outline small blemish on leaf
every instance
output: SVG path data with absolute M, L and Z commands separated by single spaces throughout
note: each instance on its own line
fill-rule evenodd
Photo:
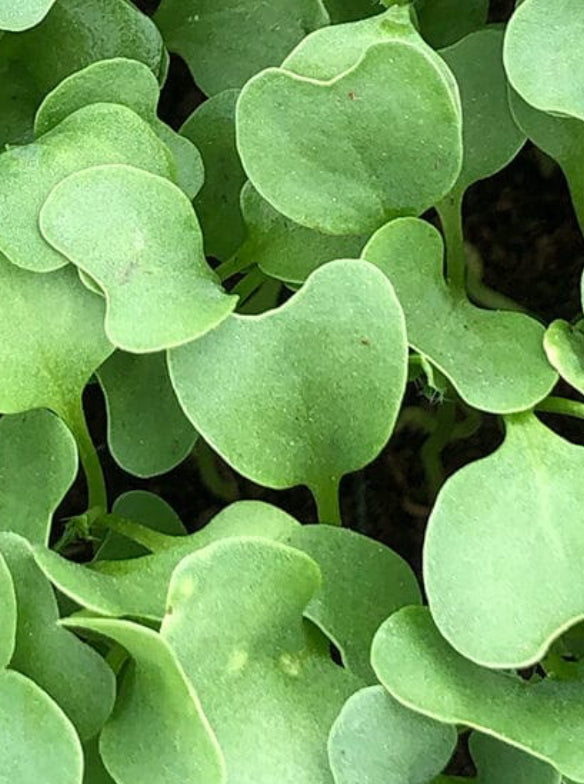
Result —
M 301 665 L 299 659 L 288 653 L 283 653 L 279 659 L 279 664 L 284 673 L 292 677 L 299 677 L 301 670 Z
M 228 672 L 238 672 L 244 669 L 249 660 L 249 656 L 248 652 L 242 649 L 235 649 L 231 654 L 227 666 Z
M 350 91 L 349 91 L 348 95 L 351 100 L 355 100 L 356 96 L 355 92 L 352 90 Z
M 360 341 L 361 344 L 367 346 L 371 345 L 370 340 L 367 338 L 361 338 Z

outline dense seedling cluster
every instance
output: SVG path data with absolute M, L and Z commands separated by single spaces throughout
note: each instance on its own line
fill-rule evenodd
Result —
M 483 283 L 463 237 L 462 208 L 467 189 L 507 167 L 528 140 L 558 162 L 568 181 L 576 213 L 584 229 L 584 5 L 581 0 L 519 0 L 507 24 L 488 24 L 488 0 L 163 0 L 151 18 L 128 0 L 0 0 L 0 784 L 455 784 L 572 784 L 584 782 L 584 448 L 567 441 L 536 415 L 539 411 L 584 419 L 584 321 L 544 323 Z M 405 418 L 429 429 L 423 455 L 431 495 L 438 491 L 425 535 L 422 586 L 408 563 L 388 547 L 352 530 L 339 505 L 340 480 L 375 460 Z M 203 527 L 184 523 L 161 496 L 140 488 L 110 497 L 82 398 L 90 384 L 100 385 L 106 402 L 108 448 L 117 464 L 140 481 L 165 474 L 186 459 L 223 460 L 244 477 L 273 491 L 305 485 L 314 497 L 320 523 L 308 524 L 263 501 L 243 500 L 226 506 Z M 201 95 L 200 104 L 179 130 L 166 125 L 157 112 L 171 52 L 184 60 Z M 447 444 L 475 433 L 487 413 L 505 432 L 502 445 L 441 481 L 440 455 Z M 88 501 L 66 523 L 57 512 L 82 468 Z M 436 418 L 403 402 L 411 382 L 436 402 Z M 467 743 L 474 775 L 448 764 Z

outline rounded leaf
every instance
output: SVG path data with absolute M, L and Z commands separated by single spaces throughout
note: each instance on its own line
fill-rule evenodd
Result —
M 0 0 L 0 30 L 4 30 L 16 32 L 20 32 L 36 25 L 47 15 L 56 0 L 19 0 L 15 4 L 14 0 Z
M 582 394 L 584 394 L 584 333 L 580 325 L 572 325 L 562 319 L 552 322 L 546 331 L 544 339 L 544 347 L 549 361 L 565 381 Z

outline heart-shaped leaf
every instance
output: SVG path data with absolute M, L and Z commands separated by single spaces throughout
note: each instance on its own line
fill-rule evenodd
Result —
M 149 629 L 127 621 L 106 619 L 76 618 L 66 623 L 70 626 L 106 636 L 125 648 L 133 659 L 133 667 L 124 674 L 114 713 L 103 728 L 100 738 L 100 752 L 106 767 L 118 784 L 134 784 L 138 781 L 146 781 L 150 784 L 167 784 L 171 782 L 204 782 L 208 784 L 222 784 L 226 781 L 222 755 L 212 731 L 201 709 L 197 695 L 185 676 L 172 651 L 160 635 Z
M 292 4 L 286 0 L 271 0 L 270 4 L 257 0 L 199 0 L 195 13 L 189 0 L 163 0 L 154 17 L 170 50 L 179 54 L 186 61 L 198 87 L 209 96 L 229 88 L 240 88 L 251 77 L 263 68 L 280 64 L 285 57 L 306 34 L 329 23 L 329 17 L 321 0 L 297 0 Z
M 36 142 L 23 147 L 12 148 L 0 155 L 0 249 L 11 262 L 25 269 L 41 272 L 48 272 L 66 265 L 67 259 L 44 241 L 39 228 L 39 214 L 46 199 L 55 185 L 72 173 L 99 164 L 129 163 L 165 177 L 172 177 L 174 165 L 170 153 L 145 121 L 127 107 L 113 104 L 93 104 L 76 111 Z
M 526 0 L 515 11 L 508 25 L 505 40 L 505 65 L 509 79 L 514 89 L 531 105 L 540 110 L 584 119 L 584 102 L 580 88 L 584 73 L 584 65 L 581 55 L 581 42 L 584 31 L 584 7 L 579 0 L 563 0 L 559 5 L 551 7 L 547 0 Z
M 436 49 L 449 46 L 486 24 L 489 7 L 489 0 L 415 0 L 414 6 L 417 12 L 422 35 Z
M 108 419 L 108 442 L 110 450 L 116 461 L 123 469 L 139 477 L 150 477 L 169 471 L 181 462 L 193 448 L 197 435 L 181 410 L 169 378 L 165 355 L 160 353 L 139 356 L 116 351 L 100 368 L 97 374 L 106 399 Z
M 278 489 L 306 483 L 319 502 L 322 520 L 335 523 L 337 489 L 341 476 L 364 466 L 376 456 L 390 437 L 404 391 L 408 358 L 402 312 L 387 279 L 368 263 L 353 261 L 335 261 L 316 270 L 299 293 L 279 309 L 256 317 L 233 316 L 205 337 L 169 353 L 171 379 L 185 412 L 201 435 L 236 469 L 256 482 Z M 237 384 L 232 383 L 235 366 L 237 370 Z
M 216 327 L 234 308 L 238 298 L 224 292 L 204 256 L 201 231 L 191 204 L 183 192 L 167 180 L 133 167 L 116 165 L 85 169 L 61 182 L 53 191 L 43 207 L 40 218 L 41 231 L 50 244 L 93 278 L 104 291 L 106 298 L 105 330 L 113 344 L 126 351 L 137 353 L 153 352 L 187 342 Z
M 474 306 L 462 291 L 449 288 L 443 277 L 443 244 L 441 236 L 432 225 L 417 219 L 406 218 L 394 221 L 381 228 L 372 238 L 363 251 L 363 257 L 383 270 L 393 284 L 405 314 L 410 345 L 428 358 L 452 383 L 463 399 L 472 407 L 495 413 L 507 413 L 528 409 L 548 395 L 558 378 L 547 361 L 543 348 L 544 328 L 530 317 L 517 312 L 487 311 Z
M 9 663 L 13 654 L 15 645 L 17 618 L 17 612 L 16 599 L 13 581 L 4 557 L 0 553 L 0 669 L 5 668 Z
M 312 525 L 295 528 L 286 543 L 303 551 L 317 562 L 322 574 L 322 585 L 305 609 L 305 616 L 318 625 L 340 650 L 345 666 L 365 681 L 375 683 L 376 679 L 370 665 L 370 647 L 375 633 L 383 620 L 400 607 L 421 602 L 421 595 L 415 576 L 407 563 L 388 547 L 348 529 L 322 525 Z
M 402 784 L 428 784 L 447 764 L 456 746 L 457 734 L 454 727 L 438 722 L 407 709 L 387 694 L 382 686 L 373 686 L 358 691 L 348 699 L 333 726 L 330 734 L 328 746 L 330 764 L 335 784 Z
M 32 140 L 34 114 L 45 95 L 66 77 L 96 61 L 123 56 L 145 63 L 157 77 L 163 76 L 165 62 L 164 49 L 160 33 L 152 21 L 125 0 L 57 0 L 42 23 L 25 32 L 3 35 L 0 44 L 0 147 L 7 143 L 21 144 Z M 4 5 L 9 4 L 15 11 L 26 4 L 26 0 L 3 0 Z
M 521 749 L 550 764 L 576 782 L 584 782 L 584 756 L 579 743 L 574 741 L 584 732 L 584 720 L 581 707 L 584 696 L 584 684 L 580 682 L 539 681 L 529 682 L 515 675 L 485 669 L 459 655 L 440 635 L 427 608 L 412 607 L 400 610 L 388 619 L 378 632 L 372 645 L 372 664 L 382 684 L 402 704 L 439 721 L 470 726 Z
M 256 263 L 265 274 L 293 284 L 301 284 L 319 266 L 334 259 L 359 257 L 367 239 L 367 236 L 339 236 L 324 234 L 294 223 L 276 211 L 248 182 L 241 191 L 241 210 L 247 231 L 247 239 L 235 254 L 235 264 L 239 267 L 248 267 Z
M 331 725 L 348 696 L 361 686 L 359 680 L 333 663 L 320 638 L 316 643 L 301 615 L 321 582 L 317 565 L 303 553 L 269 540 L 243 537 L 215 543 L 183 560 L 174 572 L 169 591 L 167 613 L 160 631 L 177 656 L 199 697 L 225 756 L 228 782 L 240 784 L 267 784 L 309 781 L 313 784 L 332 784 L 325 746 Z
M 48 545 L 53 514 L 74 481 L 78 467 L 77 447 L 71 433 L 63 423 L 51 413 L 42 409 L 16 415 L 5 416 L 0 419 L 0 531 L 17 533 L 34 544 Z
M 17 606 L 17 622 L 15 647 L 10 666 L 30 678 L 57 702 L 75 726 L 81 738 L 86 740 L 97 735 L 113 707 L 115 695 L 115 679 L 112 671 L 102 658 L 89 646 L 81 642 L 69 631 L 58 626 L 59 613 L 57 603 L 51 586 L 36 564 L 30 547 L 24 539 L 13 534 L 0 534 L 0 551 L 5 559 L 13 579 Z
M 57 704 L 33 682 L 19 673 L 9 670 L 0 671 L 0 747 L 2 751 L 2 766 L 0 770 L 0 784 L 28 784 L 33 781 L 45 784 L 81 784 L 83 776 L 83 759 L 81 745 L 72 725 Z
M 240 91 L 233 89 L 223 91 L 202 103 L 181 127 L 180 133 L 195 144 L 201 152 L 205 173 L 205 183 L 195 199 L 194 204 L 202 227 L 206 253 L 223 261 L 228 260 L 244 241 L 245 231 L 239 200 L 241 189 L 246 179 L 236 147 L 235 132 L 235 106 Z
M 580 393 L 584 395 L 584 333 L 581 325 L 571 325 L 563 320 L 555 320 L 547 329 L 544 339 L 544 346 L 549 362 L 559 373 L 561 377 Z
M 4 30 L 20 32 L 36 25 L 47 15 L 56 0 L 20 0 L 16 3 L 12 0 L 0 0 L 0 30 Z
M 113 350 L 103 331 L 104 306 L 101 298 L 89 292 L 80 282 L 74 268 L 70 267 L 45 275 L 33 273 L 16 267 L 0 256 L 0 285 L 3 295 L 0 316 L 0 372 L 2 379 L 0 390 L 0 412 L 15 413 L 35 408 L 48 408 L 54 410 L 70 424 L 77 422 L 81 393 L 93 372 L 100 366 Z
M 428 54 L 423 45 L 389 37 L 389 41 L 368 47 L 356 64 L 328 82 L 280 69 L 269 69 L 255 76 L 242 90 L 237 109 L 238 146 L 245 170 L 258 192 L 280 212 L 299 224 L 328 233 L 345 235 L 370 233 L 395 215 L 416 215 L 438 202 L 452 187 L 459 174 L 462 155 L 460 108 L 452 86 L 452 76 Z M 328 42 L 326 67 L 319 63 L 320 70 L 330 71 Z M 357 53 L 351 47 L 345 61 L 352 62 Z M 343 60 L 342 48 L 337 58 Z
M 471 660 L 492 667 L 520 667 L 539 661 L 555 637 L 584 617 L 584 582 L 576 554 L 584 551 L 584 535 L 581 529 L 581 508 L 584 501 L 584 449 L 567 442 L 540 423 L 532 414 L 507 419 L 507 433 L 504 444 L 491 456 L 466 466 L 448 480 L 441 492 L 432 513 L 425 540 L 424 563 L 425 584 L 433 616 L 441 632 L 457 650 Z

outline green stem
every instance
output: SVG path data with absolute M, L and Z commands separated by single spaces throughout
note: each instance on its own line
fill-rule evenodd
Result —
M 551 396 L 540 402 L 535 408 L 536 411 L 556 414 L 574 417 L 580 419 L 584 419 L 584 403 L 559 397 Z
M 198 469 L 200 477 L 206 487 L 218 498 L 226 503 L 230 503 L 236 500 L 240 497 L 239 488 L 237 482 L 232 474 L 223 476 L 218 465 L 216 455 L 201 437 L 195 446 L 192 454 Z
M 246 274 L 244 278 L 237 283 L 229 293 L 239 295 L 238 307 L 240 308 L 260 287 L 265 282 L 266 277 L 258 267 L 255 267 Z
M 85 474 L 88 493 L 88 509 L 96 508 L 107 512 L 107 494 L 104 476 L 98 455 L 89 432 L 81 400 L 67 407 L 59 413 L 71 431 L 77 443 L 81 464 Z
M 468 248 L 466 258 L 466 285 L 468 294 L 471 300 L 476 304 L 485 308 L 496 310 L 505 310 L 525 313 L 526 309 L 507 296 L 496 291 L 487 286 L 483 281 L 483 262 L 477 250 Z
M 443 450 L 450 440 L 455 423 L 456 411 L 455 403 L 449 402 L 444 402 L 438 411 L 435 430 L 429 435 L 421 450 L 421 457 L 429 487 L 431 496 L 435 497 L 444 482 L 444 471 L 441 456 Z
M 342 525 L 339 496 L 339 483 L 337 479 L 333 479 L 327 484 L 323 483 L 317 487 L 311 488 L 316 502 L 319 522 L 334 525 Z
M 218 266 L 215 270 L 215 272 L 218 276 L 221 282 L 223 282 L 229 278 L 244 271 L 251 266 L 250 261 L 236 253 L 229 259 Z
M 565 172 L 575 213 L 582 233 L 584 234 L 584 185 L 582 182 L 582 172 L 580 166 L 576 166 L 574 171 L 567 167 Z
M 466 265 L 462 216 L 462 193 L 455 192 L 442 201 L 437 207 L 442 226 L 446 250 L 446 278 L 453 292 L 465 294 L 466 290 Z
M 99 523 L 108 529 L 142 546 L 153 553 L 169 549 L 176 545 L 182 538 L 164 534 L 142 525 L 126 518 L 113 514 L 108 514 L 100 517 Z

